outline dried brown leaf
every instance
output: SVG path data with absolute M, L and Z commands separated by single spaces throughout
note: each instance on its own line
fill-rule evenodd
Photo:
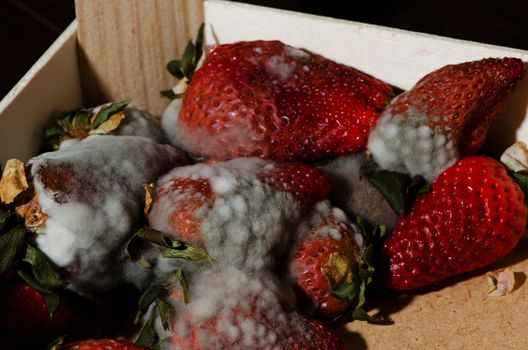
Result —
M 107 134 L 117 129 L 119 126 L 122 120 L 125 118 L 125 114 L 122 112 L 118 112 L 110 117 L 109 119 L 102 123 L 95 129 L 90 131 L 89 133 L 90 135 L 99 134 Z
M 8 204 L 12 203 L 17 196 L 24 191 L 29 187 L 25 173 L 24 167 L 24 163 L 19 160 L 15 159 L 11 159 L 7 161 L 7 162 L 0 181 L 0 199 L 4 204 Z
M 147 216 L 150 210 L 150 208 L 152 204 L 155 193 L 155 187 L 153 183 L 149 183 L 144 185 L 145 191 L 145 203 L 144 212 L 145 216 Z

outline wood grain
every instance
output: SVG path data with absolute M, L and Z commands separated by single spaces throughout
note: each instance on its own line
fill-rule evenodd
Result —
M 203 0 L 75 0 L 78 25 L 79 52 L 83 90 L 83 102 L 86 107 L 113 100 L 128 99 L 137 106 L 148 110 L 158 116 L 167 104 L 167 100 L 160 95 L 160 91 L 170 88 L 175 84 L 175 79 L 164 69 L 167 62 L 181 55 L 189 39 L 193 38 L 203 20 Z

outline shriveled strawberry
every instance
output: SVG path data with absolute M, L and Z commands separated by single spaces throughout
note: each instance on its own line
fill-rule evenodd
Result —
M 260 176 L 265 182 L 280 191 L 286 192 L 290 193 L 300 200 L 305 208 L 309 208 L 315 203 L 328 198 L 330 190 L 330 181 L 323 171 L 317 168 L 306 165 L 298 164 L 276 164 L 270 170 L 265 170 Z
M 341 300 L 331 294 L 333 289 L 347 283 L 356 283 L 358 279 L 358 267 L 360 252 L 358 242 L 360 233 L 354 225 L 348 222 L 345 215 L 339 209 L 331 207 L 328 202 L 322 202 L 317 204 L 307 221 L 300 224 L 297 234 L 295 246 L 291 252 L 291 259 L 288 263 L 289 274 L 294 283 L 297 292 L 307 311 L 325 319 L 335 318 L 351 305 L 353 300 Z
M 217 46 L 206 59 L 202 67 L 194 73 L 184 96 L 179 118 L 165 115 L 163 124 L 167 134 L 173 136 L 173 141 L 192 153 L 202 156 L 226 159 L 244 156 L 255 156 L 277 160 L 315 160 L 328 158 L 357 151 L 365 148 L 369 132 L 393 93 L 390 86 L 356 69 L 342 65 L 306 50 L 294 48 L 277 41 L 251 41 Z
M 393 232 L 384 243 L 381 252 L 382 263 L 381 268 L 382 280 L 386 287 L 395 290 L 408 290 L 428 285 L 452 276 L 480 268 L 499 260 L 513 249 L 520 239 L 526 226 L 527 216 L 527 209 L 524 203 L 524 195 L 519 186 L 509 175 L 502 164 L 486 156 L 473 156 L 462 159 L 441 174 L 433 184 L 430 191 L 418 197 L 410 213 L 400 218 L 397 222 Z
M 149 350 L 145 347 L 139 346 L 124 340 L 110 339 L 91 339 L 70 343 L 62 346 L 58 349 L 65 350 Z
M 375 160 L 382 168 L 417 175 L 423 175 L 430 183 L 444 170 L 455 163 L 461 157 L 473 154 L 480 148 L 484 141 L 491 123 L 504 106 L 504 99 L 524 74 L 524 63 L 518 58 L 489 58 L 481 60 L 446 66 L 423 77 L 413 88 L 394 99 L 384 112 L 370 135 L 368 147 L 373 154 Z

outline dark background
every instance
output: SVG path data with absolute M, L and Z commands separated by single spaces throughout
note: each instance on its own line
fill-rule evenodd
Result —
M 236 0 L 250 3 L 381 25 L 469 40 L 528 50 L 528 0 L 449 0 L 437 1 L 415 0 L 364 0 L 360 1 L 346 0 Z M 6 94 L 62 31 L 74 18 L 74 0 L 0 0 L 0 41 L 1 45 L 0 58 L 0 98 Z

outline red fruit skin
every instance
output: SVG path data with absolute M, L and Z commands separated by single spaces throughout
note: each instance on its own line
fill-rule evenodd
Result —
M 300 337 L 298 343 L 285 347 L 285 349 L 292 350 L 305 350 L 309 349 L 318 350 L 349 350 L 349 348 L 338 336 L 334 329 L 318 320 L 306 320 L 306 322 L 311 332 L 311 337 L 308 341 Z
M 173 331 L 172 340 L 177 349 L 186 350 L 230 350 L 241 349 L 262 350 L 270 348 L 281 350 L 305 350 L 309 349 L 320 350 L 344 350 L 349 349 L 332 328 L 317 320 L 305 319 L 297 313 L 287 313 L 285 319 L 276 320 L 269 312 L 259 310 L 253 306 L 248 311 L 242 312 L 238 309 L 234 311 L 232 320 L 227 320 L 228 324 L 233 324 L 240 328 L 240 322 L 254 321 L 265 328 L 267 332 L 262 337 L 267 337 L 273 334 L 276 342 L 274 345 L 269 344 L 261 346 L 254 344 L 249 346 L 238 341 L 234 342 L 226 335 L 218 331 L 226 321 L 216 317 L 211 318 L 199 325 L 189 322 L 187 336 L 183 336 Z M 200 340 L 205 338 L 212 342 L 209 346 L 205 347 Z
M 77 316 L 66 302 L 61 299 L 61 303 L 50 320 L 47 307 L 43 298 L 39 291 L 27 284 L 23 283 L 15 283 L 2 288 L 0 292 L 0 343 L 9 348 L 23 349 L 26 348 L 37 348 L 44 347 L 45 345 L 61 335 L 77 331 L 79 327 L 79 320 Z
M 60 336 L 67 335 L 71 338 L 94 336 L 103 332 L 111 325 L 111 307 L 106 303 L 87 299 L 67 290 L 56 291 L 60 302 L 58 307 L 50 320 L 47 306 L 40 292 L 23 281 L 14 270 L 9 270 L 0 276 L 0 339 L 1 349 L 41 349 Z
M 159 188 L 156 196 L 154 202 L 161 200 L 165 197 L 174 195 L 177 192 L 185 195 L 185 200 L 174 201 L 174 210 L 171 215 L 169 224 L 172 229 L 169 233 L 178 233 L 176 238 L 190 244 L 202 246 L 204 243 L 200 226 L 202 221 L 195 217 L 196 211 L 205 207 L 212 207 L 214 203 L 215 195 L 211 188 L 208 180 L 204 179 L 176 178 L 165 183 Z
M 304 208 L 309 208 L 317 202 L 328 198 L 330 191 L 330 180 L 323 171 L 317 168 L 306 165 L 298 164 L 276 164 L 273 168 L 265 172 L 260 176 L 262 180 L 277 190 L 290 193 L 301 202 Z
M 206 59 L 202 67 L 195 72 L 185 94 L 177 124 L 178 143 L 189 152 L 206 157 L 227 159 L 244 156 L 255 156 L 282 161 L 325 159 L 358 151 L 365 148 L 369 132 L 394 92 L 390 86 L 353 68 L 336 63 L 306 50 L 292 48 L 278 41 L 251 41 L 217 46 Z
M 152 205 L 157 206 L 160 201 L 171 201 L 172 209 L 168 224 L 169 228 L 166 233 L 172 234 L 175 238 L 197 246 L 204 246 L 204 241 L 201 230 L 202 219 L 196 215 L 200 209 L 213 207 L 216 196 L 207 179 L 175 178 L 162 184 L 158 189 Z M 300 164 L 275 164 L 270 167 L 264 167 L 258 178 L 276 190 L 289 193 L 301 202 L 303 208 L 307 210 L 315 203 L 328 197 L 330 190 L 330 181 L 323 171 L 317 168 Z
M 123 340 L 109 339 L 90 339 L 88 340 L 84 340 L 67 344 L 60 347 L 61 350 L 148 350 L 148 348 L 136 345 L 132 343 Z
M 524 203 L 524 195 L 518 184 L 510 177 L 502 164 L 486 156 L 472 156 L 460 160 L 441 174 L 433 184 L 430 191 L 419 196 L 409 213 L 399 219 L 391 236 L 385 241 L 381 250 L 381 277 L 384 285 L 389 289 L 403 291 L 429 285 L 455 275 L 481 268 L 501 259 L 515 247 L 525 230 L 527 218 L 527 209 Z
M 304 235 L 291 252 L 292 257 L 288 263 L 289 274 L 293 281 L 296 292 L 306 312 L 322 319 L 333 319 L 342 313 L 352 303 L 335 298 L 330 293 L 331 289 L 341 281 L 337 281 L 329 275 L 329 264 L 333 264 L 330 259 L 331 255 L 338 255 L 346 260 L 349 265 L 345 272 L 350 273 L 350 277 L 355 277 L 358 257 L 358 248 L 354 238 L 355 231 L 352 227 L 345 223 L 334 219 L 325 221 L 317 226 L 309 228 L 310 232 Z M 317 233 L 332 230 L 339 231 L 342 239 L 338 240 L 327 234 Z M 342 272 L 342 278 L 346 278 Z
M 400 95 L 391 102 L 387 109 L 387 113 L 405 118 L 408 111 L 413 110 L 429 117 L 429 126 L 434 130 L 441 130 L 453 140 L 457 146 L 461 156 L 474 154 L 484 143 L 490 124 L 504 107 L 504 100 L 507 95 L 524 75 L 524 63 L 518 58 L 489 58 L 477 61 L 445 66 L 425 76 L 410 90 Z

